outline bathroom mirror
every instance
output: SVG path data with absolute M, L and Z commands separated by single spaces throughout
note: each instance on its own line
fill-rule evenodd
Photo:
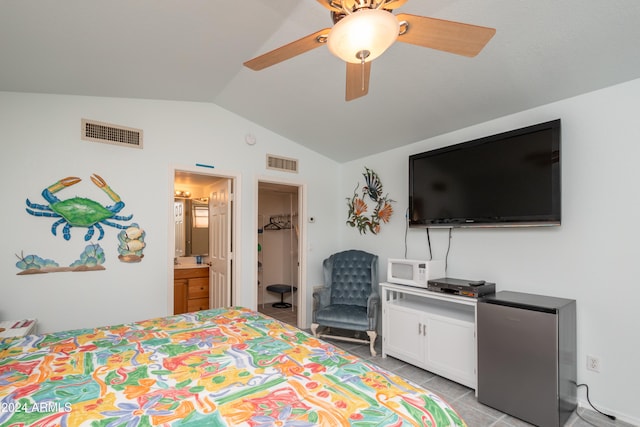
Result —
M 175 257 L 194 256 L 207 256 L 209 251 L 209 227 L 208 223 L 209 215 L 209 208 L 207 199 L 174 198 L 175 245 Z

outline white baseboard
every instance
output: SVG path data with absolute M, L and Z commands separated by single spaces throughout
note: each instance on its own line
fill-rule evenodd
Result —
M 598 420 L 598 419 L 610 422 L 610 423 L 615 422 L 604 416 L 595 411 L 586 399 L 578 398 L 578 404 L 579 414 L 584 414 L 585 410 L 589 412 L 589 418 L 592 422 Z M 630 424 L 633 426 L 640 426 L 640 419 L 634 418 L 628 415 L 624 414 L 617 413 L 617 412 L 608 408 L 599 406 L 597 403 L 593 403 L 598 409 L 598 410 L 616 417 L 616 421 L 619 421 Z

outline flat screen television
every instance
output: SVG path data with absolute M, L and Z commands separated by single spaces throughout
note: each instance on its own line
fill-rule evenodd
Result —
M 409 156 L 409 226 L 414 227 L 481 227 L 561 225 L 561 179 L 560 166 L 561 128 L 560 119 L 547 122 Z

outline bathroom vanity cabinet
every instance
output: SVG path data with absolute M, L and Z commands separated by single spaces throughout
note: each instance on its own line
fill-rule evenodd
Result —
M 205 266 L 197 268 L 190 268 L 174 269 L 174 314 L 179 314 L 189 312 L 209 309 L 209 266 Z

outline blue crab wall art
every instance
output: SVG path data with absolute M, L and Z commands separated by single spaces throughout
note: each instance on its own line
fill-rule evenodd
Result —
M 42 191 L 42 196 L 49 204 L 39 204 L 26 200 L 26 211 L 33 216 L 42 217 L 59 218 L 51 227 L 52 234 L 56 237 L 58 227 L 64 223 L 63 236 L 65 240 L 70 240 L 71 236 L 70 229 L 74 227 L 88 228 L 83 240 L 89 241 L 95 233 L 96 228 L 99 232 L 98 241 L 104 237 L 104 230 L 101 224 L 120 229 L 126 229 L 129 225 L 117 223 L 113 221 L 128 221 L 132 219 L 133 215 L 122 216 L 117 214 L 123 209 L 125 205 L 117 194 L 108 186 L 103 178 L 94 173 L 91 177 L 92 182 L 106 193 L 116 203 L 111 206 L 105 206 L 91 199 L 80 197 L 75 197 L 61 201 L 55 194 L 65 188 L 79 183 L 81 179 L 77 177 L 66 177 L 51 185 Z

